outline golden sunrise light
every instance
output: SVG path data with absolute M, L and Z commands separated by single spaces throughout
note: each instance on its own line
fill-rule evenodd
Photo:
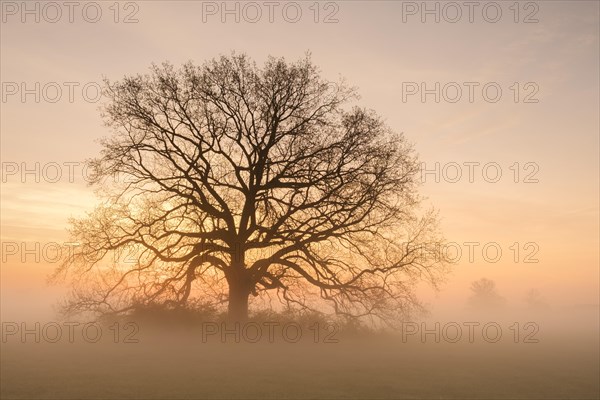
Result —
M 600 3 L 596 1 L 171 1 L 0 1 L 0 117 L 1 193 L 0 242 L 1 398 L 155 399 L 278 398 L 362 398 L 592 399 L 600 397 L 600 213 Z

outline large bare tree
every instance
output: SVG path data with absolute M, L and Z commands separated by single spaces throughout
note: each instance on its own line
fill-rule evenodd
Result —
M 244 55 L 231 55 L 196 66 L 189 62 L 178 69 L 169 64 L 152 67 L 150 74 L 127 77 L 117 82 L 106 81 L 103 117 L 114 134 L 101 142 L 102 154 L 89 163 L 93 183 L 104 202 L 85 218 L 71 221 L 71 238 L 83 245 L 57 270 L 57 276 L 72 275 L 74 296 L 68 304 L 69 311 L 126 312 L 137 305 L 160 304 L 177 307 L 196 301 L 228 302 L 229 317 L 239 320 L 247 317 L 250 295 L 296 307 L 329 308 L 334 312 L 356 316 L 377 315 L 386 318 L 395 312 L 406 313 L 419 306 L 412 287 L 422 279 L 437 285 L 445 264 L 433 250 L 440 241 L 433 212 L 418 213 L 418 161 L 411 146 L 401 134 L 394 134 L 373 111 L 351 106 L 358 96 L 342 79 L 334 85 L 323 79 L 309 56 L 294 63 L 271 57 L 261 68 Z M 128 262 L 110 256 L 115 253 L 126 254 L 132 247 L 137 249 Z

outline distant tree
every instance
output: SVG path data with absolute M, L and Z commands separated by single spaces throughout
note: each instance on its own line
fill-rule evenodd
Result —
M 152 67 L 150 74 L 132 76 L 113 83 L 106 81 L 103 116 L 114 135 L 101 141 L 101 155 L 89 162 L 93 185 L 104 202 L 85 218 L 71 221 L 71 239 L 83 244 L 57 271 L 55 277 L 71 276 L 74 294 L 65 305 L 69 312 L 125 313 L 141 305 L 161 304 L 167 307 L 182 307 L 199 302 L 227 303 L 230 318 L 243 321 L 248 315 L 250 295 L 281 301 L 286 307 L 317 308 L 328 306 L 332 312 L 356 316 L 374 315 L 386 318 L 420 307 L 412 289 L 415 283 L 424 280 L 435 286 L 442 278 L 446 263 L 433 250 L 442 240 L 437 230 L 435 213 L 428 211 L 418 216 L 418 160 L 404 135 L 393 133 L 373 110 L 342 107 L 357 98 L 356 91 L 341 81 L 334 86 L 323 79 L 309 57 L 293 64 L 271 57 L 261 69 L 244 54 L 218 58 L 199 67 L 189 63 L 177 69 L 168 64 Z M 132 263 L 112 262 L 111 253 L 127 253 L 132 246 L 136 248 Z
M 482 278 L 471 283 L 471 288 L 472 294 L 467 303 L 473 308 L 482 309 L 497 309 L 503 307 L 505 304 L 505 298 L 501 296 L 497 293 L 495 281 L 486 278 Z
M 525 301 L 529 308 L 533 310 L 540 311 L 547 310 L 549 307 L 548 303 L 545 300 L 538 289 L 530 289 L 527 293 L 525 297 Z

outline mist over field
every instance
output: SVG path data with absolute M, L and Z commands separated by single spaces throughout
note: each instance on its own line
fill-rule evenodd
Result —
M 488 317 L 465 314 L 405 323 L 395 332 L 357 332 L 347 328 L 334 331 L 327 326 L 305 325 L 299 338 L 295 326 L 289 325 L 284 335 L 284 321 L 265 321 L 237 329 L 212 322 L 199 322 L 193 326 L 174 322 L 161 326 L 148 322 L 138 322 L 139 332 L 122 320 L 117 330 L 104 326 L 101 338 L 95 344 L 96 332 L 91 327 L 84 337 L 82 324 L 73 329 L 73 343 L 69 343 L 68 328 L 62 324 L 63 338 L 55 343 L 44 342 L 43 323 L 40 329 L 41 343 L 35 343 L 35 334 L 29 333 L 24 344 L 18 332 L 3 339 L 1 360 L 3 381 L 2 398 L 244 398 L 500 398 L 548 399 L 564 398 L 593 399 L 598 397 L 598 310 L 582 308 L 544 313 L 516 313 L 500 316 L 489 313 Z M 46 338 L 55 338 L 55 331 L 47 327 Z M 462 336 L 457 340 L 458 325 Z M 116 344 L 115 330 L 120 333 Z M 535 325 L 524 327 L 533 320 Z

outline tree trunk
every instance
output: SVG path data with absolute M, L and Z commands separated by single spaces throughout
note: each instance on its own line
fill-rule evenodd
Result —
M 240 277 L 229 279 L 229 291 L 228 314 L 228 320 L 235 322 L 242 322 L 248 319 L 248 308 L 250 289 L 248 282 Z

